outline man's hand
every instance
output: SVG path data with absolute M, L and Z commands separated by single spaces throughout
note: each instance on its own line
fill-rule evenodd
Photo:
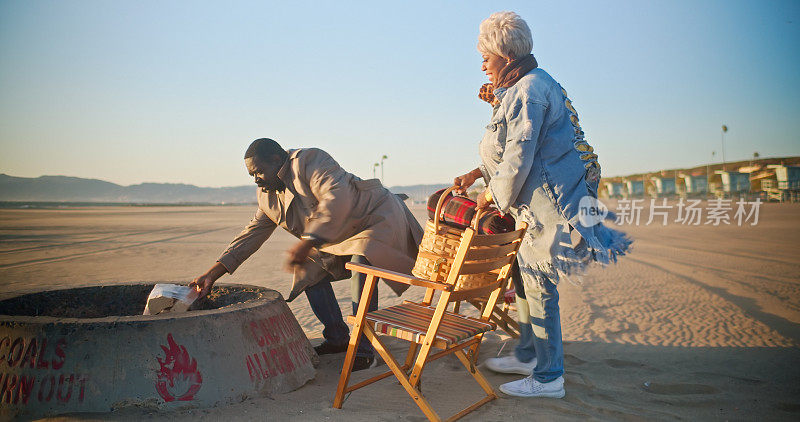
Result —
M 493 203 L 493 201 L 488 198 L 487 197 L 487 192 L 491 192 L 487 189 L 486 189 L 478 196 L 477 201 L 476 210 L 483 210 L 488 209 L 489 205 Z
M 456 186 L 456 192 L 460 193 L 464 193 L 478 178 L 482 177 L 482 173 L 481 173 L 479 168 L 477 168 L 461 176 L 459 176 L 454 179 L 454 186 Z
M 309 240 L 302 240 L 293 247 L 287 251 L 288 257 L 285 267 L 286 272 L 293 272 L 295 268 L 304 264 L 313 246 L 313 242 Z
M 189 287 L 194 287 L 195 289 L 199 289 L 198 299 L 204 298 L 210 291 L 217 279 L 227 272 L 227 270 L 221 263 L 217 262 L 207 272 L 193 280 L 189 285 Z

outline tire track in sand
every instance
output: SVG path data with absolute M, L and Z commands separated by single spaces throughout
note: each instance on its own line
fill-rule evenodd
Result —
M 71 254 L 58 257 L 47 258 L 24 261 L 8 264 L 4 264 L 0 265 L 0 269 L 8 269 L 60 261 L 101 254 L 114 251 L 139 247 L 153 244 L 162 243 L 184 238 L 210 233 L 223 230 L 230 230 L 228 226 L 219 228 L 207 230 L 181 235 L 150 241 L 142 242 L 134 244 L 103 249 L 95 251 Z
M 163 228 L 165 229 L 148 230 L 122 234 L 116 234 L 104 237 L 97 238 L 89 240 L 70 242 L 58 244 L 43 245 L 26 247 L 8 250 L 0 251 L 0 255 L 8 254 L 18 252 L 26 252 L 46 249 L 71 246 L 82 245 L 99 242 L 107 240 L 125 237 L 156 233 L 176 230 L 176 228 Z

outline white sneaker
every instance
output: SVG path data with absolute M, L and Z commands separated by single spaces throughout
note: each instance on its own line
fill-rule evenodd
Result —
M 520 380 L 503 384 L 498 388 L 504 393 L 512 396 L 521 397 L 536 397 L 561 398 L 565 396 L 564 381 L 563 377 L 560 377 L 551 382 L 543 383 L 534 380 L 532 375 Z
M 485 361 L 485 366 L 494 372 L 503 373 L 525 375 L 531 375 L 535 367 L 537 362 L 536 358 L 534 358 L 529 362 L 520 362 L 514 354 L 508 356 L 502 357 L 490 358 Z

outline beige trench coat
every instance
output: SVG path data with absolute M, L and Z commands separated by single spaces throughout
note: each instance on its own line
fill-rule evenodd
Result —
M 289 150 L 289 157 L 277 175 L 287 187 L 283 192 L 257 190 L 258 208 L 254 217 L 241 233 L 234 239 L 218 260 L 231 274 L 270 237 L 276 227 L 280 226 L 298 238 L 305 233 L 326 240 L 319 250 L 313 250 L 302 270 L 295 271 L 292 289 L 287 300 L 291 301 L 306 288 L 317 283 L 330 274 L 337 281 L 351 276 L 344 266 L 352 254 L 365 256 L 374 266 L 408 274 L 413 267 L 423 232 L 419 224 L 402 201 L 383 187 L 378 179 L 363 180 L 347 172 L 328 154 L 318 148 Z M 390 286 L 399 295 L 409 286 L 391 281 Z

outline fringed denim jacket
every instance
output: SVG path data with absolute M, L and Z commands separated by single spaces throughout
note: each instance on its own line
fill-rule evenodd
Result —
M 600 176 L 600 166 L 591 146 L 586 141 L 575 110 L 565 90 L 544 70 L 536 67 L 511 87 L 495 89 L 494 95 L 501 100 L 494 110 L 479 148 L 482 161 L 481 170 L 497 207 L 502 211 L 512 214 L 517 220 L 527 222 L 529 228 L 517 257 L 523 274 L 531 275 L 540 283 L 546 278 L 555 283 L 559 280 L 559 276 L 581 270 L 591 261 L 609 263 L 627 250 L 631 242 L 624 234 L 600 224 L 585 226 L 579 220 L 579 202 L 586 196 L 596 198 Z

